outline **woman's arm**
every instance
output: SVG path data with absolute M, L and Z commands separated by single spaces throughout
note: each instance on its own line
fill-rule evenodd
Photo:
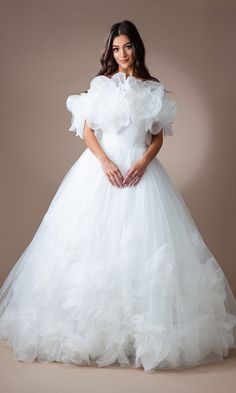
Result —
M 161 130 L 158 134 L 154 135 L 152 133 L 152 138 L 151 143 L 143 156 L 144 161 L 146 161 L 147 165 L 151 162 L 154 157 L 155 159 L 155 157 L 159 151 L 163 143 L 163 130 Z
M 108 160 L 109 158 L 101 147 L 95 135 L 93 130 L 87 125 L 87 121 L 85 121 L 84 132 L 84 138 L 83 138 L 85 142 L 94 155 L 101 161 Z
M 123 176 L 118 167 L 113 161 L 109 159 L 109 158 L 101 147 L 95 135 L 93 130 L 89 127 L 88 126 L 86 121 L 85 120 L 84 133 L 84 140 L 88 147 L 92 152 L 100 161 L 103 169 L 111 184 L 115 185 L 119 187 L 123 187 Z

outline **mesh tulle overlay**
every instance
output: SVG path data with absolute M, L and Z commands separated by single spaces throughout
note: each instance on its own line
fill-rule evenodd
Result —
M 15 359 L 27 362 L 35 360 L 46 363 L 56 361 L 68 364 L 108 366 L 115 362 L 124 367 L 142 367 L 146 373 L 163 368 L 189 367 L 215 360 L 222 360 L 236 344 L 236 302 L 222 269 L 207 247 L 182 197 L 175 187 L 166 171 L 157 157 L 151 160 L 138 185 L 124 188 L 115 187 L 110 183 L 104 173 L 100 162 L 87 147 L 67 173 L 55 194 L 33 238 L 8 275 L 0 291 L 0 338 L 13 348 Z M 122 125 L 119 132 L 101 132 L 100 143 L 105 152 L 119 167 L 124 175 L 133 163 L 147 151 L 145 119 L 129 122 L 127 126 Z M 100 78 L 96 80 L 107 85 L 107 79 Z M 124 80 L 118 79 L 115 86 L 123 85 Z

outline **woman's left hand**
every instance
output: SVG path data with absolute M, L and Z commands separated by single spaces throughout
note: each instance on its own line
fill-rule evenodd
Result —
M 123 185 L 124 187 L 138 184 L 142 177 L 146 169 L 148 164 L 146 160 L 143 158 L 140 159 L 133 163 L 129 170 L 124 177 L 123 181 Z

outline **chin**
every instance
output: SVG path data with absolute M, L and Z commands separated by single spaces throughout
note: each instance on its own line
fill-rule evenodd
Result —
M 125 69 L 129 68 L 130 66 L 130 64 L 128 63 L 124 64 L 120 64 L 120 68 Z

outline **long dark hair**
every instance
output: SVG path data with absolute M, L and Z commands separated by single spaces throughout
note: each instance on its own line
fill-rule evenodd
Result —
M 112 45 L 115 38 L 120 35 L 127 35 L 132 44 L 134 56 L 134 76 L 141 79 L 146 80 L 151 80 L 161 83 L 156 77 L 150 75 L 148 68 L 145 64 L 145 47 L 140 35 L 135 25 L 131 21 L 127 20 L 123 20 L 122 22 L 116 23 L 111 26 L 108 36 L 105 40 L 105 47 L 102 53 L 100 58 L 101 68 L 95 76 L 104 75 L 110 77 L 118 71 L 118 65 L 115 60 L 113 56 L 113 50 Z M 164 92 L 172 92 L 165 89 Z M 82 91 L 87 93 L 87 90 Z
M 160 82 L 158 79 L 150 75 L 149 71 L 145 63 L 145 49 L 144 44 L 138 31 L 136 27 L 132 22 L 127 20 L 123 20 L 122 22 L 116 23 L 111 26 L 109 34 L 105 41 L 105 47 L 100 59 L 101 68 L 96 76 L 101 75 L 110 76 L 114 73 L 118 71 L 118 65 L 115 60 L 113 56 L 113 51 L 112 47 L 113 41 L 117 36 L 122 35 L 127 35 L 132 44 L 134 56 L 134 76 L 146 80 L 152 80 Z

